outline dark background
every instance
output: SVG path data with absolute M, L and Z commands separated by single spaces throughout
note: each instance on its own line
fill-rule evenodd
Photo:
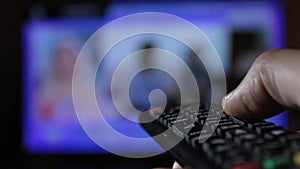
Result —
M 49 7 L 55 9 L 55 7 L 64 3 L 79 3 L 84 1 L 74 0 L 63 0 L 65 1 L 51 0 L 40 1 L 32 0 L 25 0 L 21 1 L 10 1 L 2 2 L 0 13 L 1 13 L 1 69 L 1 94 L 2 98 L 1 111 L 1 137 L 0 145 L 1 153 L 0 168 L 60 168 L 105 168 L 105 166 L 115 162 L 115 168 L 145 168 L 159 166 L 166 166 L 171 165 L 172 159 L 164 155 L 159 156 L 147 159 L 130 159 L 119 157 L 112 155 L 103 156 L 91 155 L 28 155 L 23 152 L 21 142 L 21 121 L 22 99 L 21 91 L 22 79 L 21 73 L 22 69 L 21 23 L 27 18 L 30 5 L 37 2 L 42 2 L 49 5 Z M 300 1 L 296 0 L 285 0 L 283 3 L 286 14 L 286 48 L 300 48 L 300 24 L 299 20 L 300 12 Z M 290 129 L 294 130 L 299 129 L 299 115 L 293 113 L 289 113 L 290 125 Z M 97 3 L 101 9 L 105 12 L 105 6 L 109 1 L 94 1 L 88 1 Z M 55 16 L 55 11 L 54 9 L 52 15 Z M 103 13 L 99 13 L 101 16 Z

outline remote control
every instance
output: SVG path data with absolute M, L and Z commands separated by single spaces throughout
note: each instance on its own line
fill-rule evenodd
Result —
M 179 164 L 188 168 L 197 169 L 293 169 L 300 168 L 300 134 L 285 130 L 285 129 L 270 122 L 262 121 L 252 121 L 242 120 L 228 115 L 224 113 L 220 106 L 209 104 L 192 104 L 184 106 L 175 106 L 162 112 L 160 109 L 154 109 L 141 114 L 140 119 L 142 127 L 165 149 L 172 155 Z

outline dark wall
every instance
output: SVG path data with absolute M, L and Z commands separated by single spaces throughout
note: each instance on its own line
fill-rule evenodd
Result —
M 300 48 L 300 23 L 299 21 L 300 13 L 299 9 L 300 5 L 300 1 L 296 0 L 285 0 L 286 16 L 286 28 L 287 26 L 286 33 L 286 37 L 287 47 L 292 48 Z
M 23 19 L 26 18 L 27 14 L 28 5 L 35 1 L 30 0 L 14 1 L 8 1 L 2 2 L 0 13 L 1 19 L 0 21 L 1 25 L 1 67 L 1 94 L 2 98 L 1 109 L 1 137 L 0 135 L 1 154 L 13 157 L 8 160 L 2 160 L 5 162 L 0 164 L 0 168 L 21 168 L 20 165 L 29 158 L 22 156 L 21 141 L 21 89 L 22 79 L 21 72 L 22 74 L 21 39 L 21 31 L 20 27 Z M 292 48 L 300 48 L 300 25 L 299 18 L 300 14 L 299 10 L 300 4 L 300 0 L 285 0 L 284 3 L 286 11 L 286 37 L 287 47 Z M 291 120 L 291 126 L 293 129 L 300 128 L 298 125 L 299 121 Z M 47 0 L 48 3 L 55 6 L 59 1 Z M 291 114 L 290 119 L 296 119 L 293 117 L 300 117 L 296 114 Z M 103 2 L 99 1 L 94 1 L 100 4 L 107 4 Z
M 0 168 L 7 168 L 8 165 L 14 168 L 20 168 L 21 158 L 20 159 L 21 137 L 20 129 L 21 119 L 21 73 L 21 57 L 20 34 L 20 5 L 14 1 L 8 1 L 4 4 L 2 4 L 0 8 L 1 38 L 0 45 L 1 43 L 1 58 L 0 62 L 1 80 L 1 89 L 0 130 L 1 134 L 0 139 L 0 144 L 1 154 L 4 154 L 5 156 L 1 158 Z M 10 157 L 7 160 L 6 157 Z
M 300 49 L 300 23 L 299 21 L 300 13 L 299 9 L 300 5 L 300 1 L 298 0 L 285 0 L 286 18 L 286 43 L 288 48 L 293 48 Z M 300 125 L 299 120 L 300 120 L 300 116 L 299 112 L 291 111 L 289 113 L 289 128 L 292 130 L 298 130 L 300 129 Z

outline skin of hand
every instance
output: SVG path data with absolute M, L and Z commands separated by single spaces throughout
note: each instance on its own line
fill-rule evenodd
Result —
M 222 101 L 222 105 L 225 112 L 230 115 L 246 119 L 261 119 L 273 116 L 281 112 L 286 109 L 300 110 L 300 50 L 288 49 L 278 49 L 265 52 L 258 57 L 249 70 L 245 77 L 237 88 L 225 96 Z M 175 162 L 172 169 L 183 169 Z
M 246 119 L 259 119 L 271 117 L 281 112 L 286 109 L 300 110 L 300 50 L 286 49 L 278 49 L 274 50 L 268 51 L 258 57 L 238 87 L 223 98 L 222 105 L 225 112 L 230 115 Z

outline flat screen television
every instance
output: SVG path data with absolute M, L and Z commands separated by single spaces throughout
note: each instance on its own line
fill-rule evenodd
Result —
M 104 25 L 117 18 L 137 12 L 162 12 L 175 15 L 187 20 L 202 30 L 207 36 L 215 47 L 223 64 L 227 78 L 237 80 L 241 78 L 254 60 L 262 52 L 269 49 L 284 47 L 284 27 L 283 12 L 279 4 L 268 1 L 227 1 L 181 2 L 175 1 L 171 6 L 169 2 L 158 3 L 138 2 L 125 3 L 119 2 L 108 4 L 105 15 L 101 17 L 75 17 L 37 18 L 26 21 L 23 26 L 23 61 L 24 65 L 23 76 L 23 126 L 22 139 L 24 148 L 28 153 L 37 154 L 53 153 L 57 154 L 88 153 L 105 154 L 110 153 L 93 142 L 82 128 L 77 118 L 72 101 L 72 75 L 75 62 L 81 49 L 90 36 Z M 177 55 L 187 63 L 200 61 L 191 61 L 190 50 L 179 42 L 168 37 L 146 34 L 140 36 L 130 37 L 124 41 L 117 44 L 105 57 L 102 64 L 98 68 L 95 86 L 98 100 L 103 110 L 107 115 L 109 123 L 112 127 L 121 133 L 134 137 L 149 137 L 138 124 L 128 120 L 119 115 L 113 104 L 110 91 L 110 84 L 113 73 L 119 63 L 128 55 L 138 50 L 154 47 L 167 50 Z M 157 83 L 141 83 L 146 72 L 138 74 L 132 82 L 130 93 L 132 102 L 140 111 L 149 108 L 148 95 L 151 90 L 161 87 L 166 93 L 167 97 L 172 99 L 178 90 L 173 78 L 163 73 L 152 70 L 152 78 L 152 82 L 158 77 L 165 79 L 168 85 L 164 86 Z M 193 35 L 182 27 L 161 20 L 159 21 L 150 21 L 126 23 L 118 29 L 111 30 L 104 35 L 99 42 L 95 44 L 95 49 L 90 49 L 90 55 L 86 61 L 85 68 L 82 72 L 87 74 L 97 58 L 97 50 L 101 49 L 115 35 L 127 29 L 134 29 L 138 26 L 148 26 L 163 27 L 175 32 L 181 32 L 192 39 Z M 140 154 L 163 151 L 155 142 L 149 145 L 132 145 L 128 142 L 114 137 L 108 132 L 104 131 L 98 135 L 117 151 L 125 153 Z M 287 128 L 287 115 L 284 113 L 268 120 Z M 140 64 L 145 63 L 147 58 L 128 67 L 128 71 L 133 70 Z M 209 82 L 202 84 L 198 82 L 200 91 L 204 89 Z M 196 77 L 199 71 L 194 64 L 193 72 Z M 164 61 L 159 59 L 153 62 L 161 63 Z M 170 60 L 167 64 L 176 67 Z M 178 69 L 174 69 L 179 74 L 183 73 Z M 226 81 L 228 85 L 233 85 L 230 81 Z

